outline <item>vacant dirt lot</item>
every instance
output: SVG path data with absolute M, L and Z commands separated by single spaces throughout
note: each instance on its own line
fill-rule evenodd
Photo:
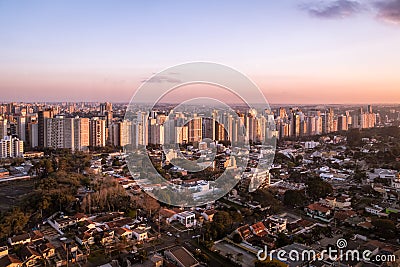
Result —
M 18 205 L 23 198 L 29 193 L 33 191 L 34 187 L 34 181 L 32 180 L 18 180 L 16 181 L 4 182 L 0 183 L 0 211 L 5 211 L 14 206 Z

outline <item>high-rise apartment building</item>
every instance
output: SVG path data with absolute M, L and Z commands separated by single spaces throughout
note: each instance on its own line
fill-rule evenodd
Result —
M 137 112 L 136 117 L 137 118 L 133 121 L 132 132 L 132 145 L 135 147 L 148 145 L 149 135 L 149 130 L 147 113 L 145 112 Z
M 216 123 L 215 119 L 211 118 L 203 118 L 202 121 L 202 137 L 204 138 L 208 138 L 212 140 L 216 140 Z
M 33 123 L 28 123 L 28 126 L 29 146 L 33 148 L 38 147 L 38 123 L 36 122 L 31 122 Z
M 151 144 L 164 144 L 164 128 L 163 124 L 159 124 L 157 119 L 153 118 L 150 118 L 149 121 L 149 141 L 147 141 Z
M 46 128 L 45 147 L 54 148 L 54 149 L 65 148 L 73 150 L 75 149 L 75 143 L 74 145 L 75 140 L 74 135 L 74 118 L 66 118 L 59 116 L 55 118 L 46 118 Z
M 110 112 L 111 110 L 111 113 L 113 109 L 112 107 L 112 103 L 108 102 L 104 102 L 106 103 L 101 103 L 100 106 L 100 115 L 106 115 L 106 112 Z
M 0 139 L 2 139 L 6 136 L 8 135 L 7 132 L 8 124 L 8 120 L 4 118 L 0 118 Z
M 90 120 L 89 125 L 89 142 L 90 146 L 95 147 L 101 147 L 106 145 L 106 121 L 95 117 Z
M 51 118 L 54 116 L 53 110 L 42 110 L 38 112 L 38 147 L 42 147 L 41 148 L 45 147 L 46 141 L 46 119 Z
M 188 123 L 188 138 L 190 143 L 199 142 L 202 140 L 202 119 L 201 117 L 197 117 L 196 113 L 195 115 Z
M 348 127 L 347 116 L 343 115 L 339 115 L 341 116 L 338 116 L 338 123 L 337 125 L 338 131 L 347 131 L 348 129 Z
M 89 145 L 89 118 L 74 118 L 74 149 L 80 151 L 84 151 L 88 149 Z
M 327 120 L 328 118 L 328 132 L 333 132 L 335 131 L 334 120 L 334 112 L 333 108 L 330 108 L 329 111 L 328 116 Z
M 115 123 L 112 124 L 110 130 L 110 138 L 112 145 L 117 146 L 123 147 L 129 144 L 132 144 L 132 123 L 129 121 L 124 120 L 124 121 L 119 122 Z
M 175 133 L 176 139 L 176 143 L 181 144 L 187 143 L 189 138 L 188 135 L 188 127 L 186 124 L 185 126 L 179 127 L 175 127 L 176 135 Z
M 24 141 L 25 143 L 27 140 L 26 132 L 27 126 L 27 120 L 26 116 L 18 116 L 17 118 L 16 116 L 17 124 L 17 134 L 20 140 Z
M 24 152 L 23 141 L 19 140 L 17 137 L 8 136 L 4 136 L 0 141 L 0 158 L 7 158 L 22 157 Z

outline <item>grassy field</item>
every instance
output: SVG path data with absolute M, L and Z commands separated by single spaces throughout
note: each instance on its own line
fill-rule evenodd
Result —
M 4 182 L 0 183 L 0 211 L 5 211 L 14 206 L 18 205 L 25 196 L 29 193 L 33 191 L 34 187 L 34 180 L 18 180 L 16 181 Z

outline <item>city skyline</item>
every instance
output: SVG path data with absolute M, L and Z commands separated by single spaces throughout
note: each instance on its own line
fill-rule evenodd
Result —
M 400 74 L 400 0 L 359 0 L 201 1 L 155 0 L 151 1 L 69 0 L 0 0 L 0 267 L 45 266 L 122 267 L 126 266 L 189 267 L 201 266 L 272 267 L 373 267 L 400 266 Z
M 400 9 L 399 1 L 353 1 L 343 0 L 320 2 L 287 0 L 276 2 L 255 2 L 251 5 L 244 3 L 219 2 L 208 4 L 168 2 L 146 3 L 123 2 L 118 4 L 101 1 L 94 5 L 89 2 L 17 2 L 5 1 L 0 4 L 0 72 L 0 86 L 3 101 L 75 102 L 86 101 L 129 102 L 136 89 L 153 74 L 166 68 L 183 62 L 200 61 L 217 62 L 235 68 L 251 78 L 261 89 L 270 104 L 356 104 L 400 103 L 400 79 L 395 71 L 400 68 L 398 48 L 400 44 L 400 19 L 395 11 Z

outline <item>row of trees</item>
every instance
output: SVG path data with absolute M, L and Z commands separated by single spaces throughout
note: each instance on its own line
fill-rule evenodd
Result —
M 215 240 L 220 239 L 224 237 L 233 231 L 235 223 L 239 223 L 243 221 L 242 215 L 235 210 L 229 210 L 225 211 L 218 211 L 214 216 L 212 222 L 206 222 L 204 226 L 205 234 L 204 233 L 205 240 Z
M 104 177 L 92 175 L 89 170 L 90 165 L 91 155 L 80 153 L 72 153 L 64 150 L 48 152 L 50 155 L 43 159 L 37 160 L 33 160 L 33 166 L 30 171 L 30 174 L 36 177 L 34 185 L 34 190 L 23 199 L 16 208 L 0 215 L 0 238 L 4 238 L 22 232 L 26 227 L 29 221 L 33 226 L 44 218 L 57 211 L 61 211 L 69 213 L 80 211 L 89 212 L 114 211 L 118 210 L 127 211 L 131 208 L 132 204 L 130 197 L 122 187 L 111 177 Z M 84 198 L 80 206 L 80 199 L 76 197 L 80 187 L 91 189 L 91 193 L 87 194 Z
M 30 216 L 19 208 L 13 208 L 13 209 L 9 211 L 2 214 L 0 212 L 0 239 L 4 239 L 5 238 L 21 232 L 22 231 L 23 231 L 28 222 Z
M 82 201 L 81 206 L 81 210 L 86 213 L 89 213 L 103 211 L 116 211 L 123 210 L 125 211 L 129 209 L 131 205 L 131 199 L 124 188 L 120 186 L 114 178 L 111 177 L 97 178 L 91 185 L 94 190 L 94 192 L 86 195 Z

